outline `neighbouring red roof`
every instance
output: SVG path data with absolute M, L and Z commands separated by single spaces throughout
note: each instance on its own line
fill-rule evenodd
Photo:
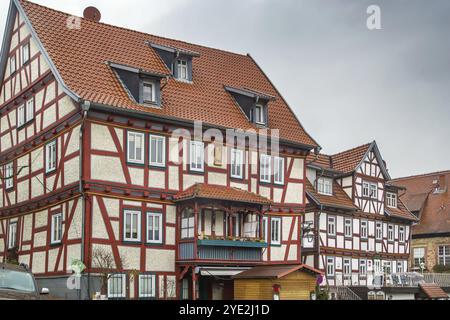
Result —
M 276 265 L 258 266 L 251 269 L 243 272 L 233 277 L 235 279 L 279 279 L 284 277 L 294 272 L 299 271 L 304 271 L 319 275 L 323 274 L 322 272 L 316 269 L 304 264 L 298 265 Z
M 351 210 L 356 210 L 358 209 L 354 204 L 349 196 L 345 192 L 342 188 L 338 183 L 334 182 L 333 187 L 333 195 L 331 196 L 323 195 L 317 192 L 308 179 L 306 182 L 306 187 L 307 195 L 320 204 L 327 207 L 332 207 Z
M 308 162 L 311 164 L 325 169 L 337 171 L 343 173 L 350 173 L 357 169 L 358 165 L 364 160 L 364 156 L 366 155 L 373 143 L 369 143 L 334 155 L 329 155 L 321 154 L 318 156 L 311 154 L 308 157 Z
M 440 287 L 436 284 L 432 283 L 425 283 L 423 284 L 419 284 L 419 285 L 421 289 L 429 299 L 448 299 L 449 297 L 447 293 Z
M 401 178 L 393 180 L 391 184 L 406 187 L 406 192 L 401 198 L 410 211 L 419 211 L 420 223 L 413 227 L 413 235 L 424 235 L 444 233 L 450 233 L 450 171 L 444 171 L 416 176 Z M 440 182 L 441 186 L 442 192 L 434 192 L 436 188 L 435 181 Z
M 175 202 L 183 201 L 196 198 L 205 199 L 221 200 L 255 204 L 264 205 L 271 205 L 272 201 L 264 197 L 254 193 L 239 189 L 235 188 L 221 186 L 202 184 L 197 184 L 184 191 L 178 193 L 175 197 Z
M 68 14 L 51 9 L 23 0 L 19 0 L 35 31 L 68 88 L 81 98 L 92 102 L 120 108 L 192 121 L 197 120 L 210 124 L 227 128 L 256 129 L 248 120 L 224 86 L 228 86 L 262 92 L 276 98 L 269 103 L 269 129 L 279 129 L 281 139 L 317 148 L 317 143 L 309 136 L 285 101 L 253 59 L 248 55 L 241 55 L 170 39 L 83 19 L 79 30 L 67 28 Z M 193 85 L 170 79 L 164 88 L 162 96 L 162 109 L 150 108 L 135 103 L 129 96 L 107 62 L 113 62 L 160 74 L 169 74 L 169 70 L 155 51 L 147 42 L 181 49 L 199 53 L 199 57 L 193 59 Z

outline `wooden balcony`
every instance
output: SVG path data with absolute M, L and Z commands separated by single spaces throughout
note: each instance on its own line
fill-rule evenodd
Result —
M 268 247 L 266 242 L 239 240 L 234 241 L 230 240 L 197 240 L 197 242 L 194 241 L 179 243 L 178 262 L 187 261 L 223 262 L 247 263 L 256 262 L 261 262 L 262 260 L 263 249 Z

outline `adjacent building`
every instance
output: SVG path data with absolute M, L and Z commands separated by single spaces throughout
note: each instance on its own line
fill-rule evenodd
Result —
M 220 299 L 234 297 L 232 276 L 260 265 L 301 265 L 302 216 L 306 207 L 306 156 L 319 146 L 306 132 L 286 102 L 251 56 L 232 53 L 116 27 L 98 22 L 99 14 L 92 8 L 85 11 L 85 18 L 79 18 L 26 1 L 11 0 L 0 63 L 0 173 L 0 261 L 16 261 L 29 265 L 42 287 L 49 287 L 53 295 L 68 298 L 87 298 L 100 291 L 112 299 Z M 81 261 L 85 265 L 80 290 L 72 290 L 72 263 Z M 247 132 L 245 138 L 223 139 L 235 127 Z
M 401 198 L 405 204 L 421 221 L 413 227 L 412 242 L 412 251 L 410 265 L 411 269 L 416 271 L 435 272 L 450 272 L 450 194 L 449 190 L 450 180 L 450 171 L 446 171 L 395 179 L 392 183 L 402 189 Z
M 374 142 L 334 155 L 309 155 L 307 165 L 307 180 L 306 185 L 307 204 L 304 222 L 303 247 L 303 262 L 324 272 L 326 277 L 322 285 L 334 286 L 383 288 L 393 279 L 388 275 L 407 273 L 411 247 L 412 225 L 418 220 L 406 207 L 400 198 L 400 189 L 391 184 L 391 178 L 376 143 Z M 377 292 L 385 298 L 385 292 Z

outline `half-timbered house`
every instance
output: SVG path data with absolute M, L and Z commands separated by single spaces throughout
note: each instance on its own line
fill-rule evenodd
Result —
M 11 0 L 0 63 L 0 158 L 1 176 L 0 199 L 0 261 L 16 260 L 29 265 L 41 285 L 50 288 L 53 294 L 70 298 L 90 296 L 99 290 L 99 276 L 108 268 L 106 295 L 110 298 L 160 299 L 233 298 L 232 276 L 257 265 L 301 263 L 301 216 L 306 206 L 306 156 L 319 146 L 305 131 L 286 102 L 251 56 L 232 53 L 116 27 L 98 22 L 99 13 L 92 9 L 82 19 L 22 0 Z M 85 264 L 80 293 L 65 285 L 72 274 L 71 264 L 78 259 Z M 230 127 L 250 132 L 242 145 L 234 139 L 222 140 Z M 265 151 L 252 143 L 255 136 L 268 144 L 270 151 L 279 142 L 279 152 Z M 407 245 L 389 245 L 401 256 L 408 253 Z M 384 178 L 376 176 L 370 179 L 384 185 Z M 349 177 L 336 180 L 345 188 Z M 381 191 L 377 209 L 382 210 L 383 193 Z M 405 223 L 404 237 L 409 240 L 409 227 Z M 203 130 L 195 129 L 196 120 L 202 122 Z M 380 213 L 380 222 L 388 219 Z M 355 194 L 362 187 L 354 185 Z M 394 230 L 397 237 L 400 223 Z M 341 220 L 337 217 L 337 231 Z
M 321 154 L 309 156 L 307 164 L 307 207 L 304 221 L 303 248 L 303 262 L 324 271 L 325 275 L 324 285 L 332 286 L 348 286 L 383 287 L 389 279 L 386 275 L 407 273 L 411 245 L 411 225 L 418 220 L 403 204 L 399 198 L 398 189 L 389 183 L 391 179 L 383 159 L 375 142 L 331 156 Z

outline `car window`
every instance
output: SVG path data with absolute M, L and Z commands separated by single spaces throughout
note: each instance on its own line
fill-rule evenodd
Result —
M 0 290 L 9 290 L 27 292 L 31 292 L 35 293 L 36 291 L 35 283 L 34 283 L 32 275 L 28 273 L 20 272 L 9 270 L 0 269 Z

